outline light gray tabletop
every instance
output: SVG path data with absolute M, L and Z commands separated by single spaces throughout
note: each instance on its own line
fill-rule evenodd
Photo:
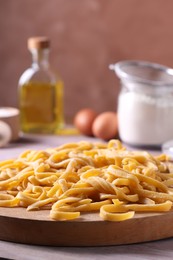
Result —
M 157 241 L 130 245 L 99 247 L 61 247 L 39 246 L 20 244 L 10 242 L 0 241 L 0 257 L 7 259 L 28 260 L 46 259 L 71 260 L 82 259 L 86 260 L 95 259 L 93 260 L 99 259 L 110 260 L 123 258 L 124 259 L 169 259 L 173 258 L 173 238 Z M 0 160 L 12 158 L 17 156 L 25 150 L 30 149 L 44 149 L 50 147 L 55 147 L 64 143 L 76 141 L 86 140 L 94 142 L 99 140 L 97 139 L 84 137 L 82 136 L 57 136 L 29 135 L 22 138 L 16 143 L 10 144 L 5 148 L 0 148 Z
M 143 259 L 147 259 L 151 260 L 156 259 L 173 259 L 173 239 L 168 239 L 160 241 L 139 244 L 118 246 L 98 247 L 57 247 L 37 246 L 17 244 L 8 242 L 0 241 L 0 256 L 8 259 L 27 260 L 55 260 L 78 260 L 76 259 L 85 260 L 98 260 L 102 259 L 106 260 L 123 259 L 128 260 Z

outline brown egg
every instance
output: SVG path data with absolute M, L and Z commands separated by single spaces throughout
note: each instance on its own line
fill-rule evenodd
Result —
M 93 110 L 89 108 L 87 108 L 80 110 L 75 116 L 74 120 L 74 124 L 79 131 L 83 134 L 85 135 L 92 136 L 92 126 L 93 122 L 97 115 L 97 113 Z
M 92 130 L 94 136 L 102 139 L 107 140 L 114 138 L 115 138 L 118 132 L 118 127 L 117 114 L 114 112 L 104 112 L 97 116 L 93 123 Z

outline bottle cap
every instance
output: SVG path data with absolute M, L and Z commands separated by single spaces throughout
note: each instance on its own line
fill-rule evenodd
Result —
M 40 49 L 49 48 L 50 46 L 50 41 L 47 37 L 41 36 L 39 37 L 32 37 L 28 39 L 28 48 L 30 49 L 37 48 L 35 49 Z

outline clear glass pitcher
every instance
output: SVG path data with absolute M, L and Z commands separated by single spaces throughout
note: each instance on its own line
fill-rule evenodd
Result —
M 160 146 L 169 140 L 173 139 L 173 69 L 154 63 L 142 61 L 132 61 L 121 61 L 115 64 L 110 65 L 110 69 L 114 71 L 120 80 L 121 88 L 118 99 L 118 116 L 119 134 L 122 141 L 130 145 L 137 146 Z

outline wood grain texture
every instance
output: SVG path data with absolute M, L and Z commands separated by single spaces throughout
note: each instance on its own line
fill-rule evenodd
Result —
M 46 210 L 42 211 L 37 211 L 27 212 L 26 209 L 20 208 L 0 208 L 0 240 L 29 244 L 40 245 L 63 246 L 93 246 L 114 245 L 131 244 L 139 242 L 143 242 L 157 240 L 173 236 L 173 211 L 166 213 L 159 213 L 137 214 L 132 219 L 120 222 L 110 222 L 101 220 L 98 214 L 94 213 L 88 214 L 83 214 L 78 220 L 72 221 L 54 221 L 49 218 L 49 211 Z

